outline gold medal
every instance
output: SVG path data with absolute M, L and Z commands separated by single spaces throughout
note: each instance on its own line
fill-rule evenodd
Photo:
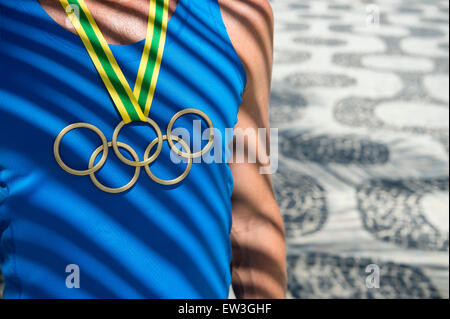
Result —
M 85 176 L 89 175 L 94 185 L 106 193 L 119 193 L 129 190 L 137 183 L 142 166 L 146 171 L 148 176 L 154 181 L 162 185 L 174 185 L 179 183 L 187 177 L 192 167 L 193 159 L 200 157 L 207 153 L 213 145 L 214 139 L 214 127 L 210 118 L 202 111 L 191 108 L 185 109 L 175 114 L 170 121 L 165 136 L 156 122 L 149 117 L 150 108 L 153 100 L 164 50 L 168 21 L 169 0 L 150 0 L 147 36 L 134 90 L 132 91 L 109 46 L 84 1 L 85 0 L 59 0 L 63 6 L 85 46 L 117 109 L 122 118 L 114 132 L 110 143 L 100 129 L 90 124 L 82 123 L 71 124 L 61 131 L 54 142 L 54 155 L 57 162 L 66 172 L 79 176 Z M 88 170 L 75 170 L 66 165 L 60 157 L 60 145 L 63 137 L 69 132 L 79 128 L 86 128 L 95 132 L 101 139 L 102 145 L 97 148 L 90 157 Z M 173 126 L 180 117 L 187 114 L 194 114 L 199 116 L 207 123 L 210 130 L 210 137 L 207 144 L 200 152 L 192 153 L 187 143 L 179 137 L 172 135 Z M 135 168 L 135 173 L 131 181 L 125 186 L 118 188 L 109 188 L 100 183 L 94 174 L 104 166 L 109 153 L 109 148 L 112 148 L 116 156 L 125 164 Z M 187 167 L 182 175 L 172 180 L 163 180 L 155 176 L 148 165 L 155 161 L 161 153 L 164 141 L 168 142 L 172 151 L 182 157 L 187 159 Z M 120 132 L 124 126 L 134 122 L 145 122 L 153 128 L 157 136 L 147 147 L 142 162 L 134 149 L 130 146 L 118 140 Z M 127 150 L 132 156 L 134 161 L 126 158 L 120 153 L 120 148 Z M 95 165 L 95 160 L 101 152 L 102 156 L 99 162 Z M 156 151 L 150 157 L 150 152 L 157 144 Z M 177 148 L 174 141 L 178 142 L 183 150 Z M 76 6 L 80 10 L 73 10 Z M 77 16 L 74 12 L 78 12 Z

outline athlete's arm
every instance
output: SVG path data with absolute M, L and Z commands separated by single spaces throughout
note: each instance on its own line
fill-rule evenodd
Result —
M 237 298 L 285 298 L 286 283 L 286 258 L 283 221 L 273 193 L 270 175 L 263 175 L 259 173 L 263 163 L 256 163 L 230 164 L 234 179 L 234 188 L 232 200 L 233 206 L 233 225 L 231 237 L 233 248 L 233 261 L 232 265 L 233 287 Z M 247 84 L 238 116 L 238 123 L 236 128 L 244 130 L 248 129 L 269 128 L 268 112 L 272 66 L 273 46 L 273 16 L 271 8 L 267 0 L 220 0 L 223 17 L 232 41 L 245 67 L 247 75 Z M 246 154 L 254 148 L 251 143 L 246 145 Z M 262 143 L 256 146 L 258 152 L 263 150 Z M 270 144 L 267 137 L 266 146 Z

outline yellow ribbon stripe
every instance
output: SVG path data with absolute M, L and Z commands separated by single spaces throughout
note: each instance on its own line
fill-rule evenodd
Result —
M 158 0 L 150 2 L 150 7 L 148 19 L 148 29 L 143 53 L 134 90 L 134 94 L 137 98 L 145 115 L 148 117 L 153 100 L 160 69 L 166 41 L 169 12 L 169 4 L 170 0 Z M 155 63 L 149 65 L 148 61 L 152 61 L 155 60 Z M 159 29 L 155 27 L 157 25 Z

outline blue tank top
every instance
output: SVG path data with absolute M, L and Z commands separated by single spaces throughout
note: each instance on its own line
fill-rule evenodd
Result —
M 53 155 L 53 143 L 59 132 L 67 125 L 78 122 L 87 122 L 100 128 L 109 141 L 120 118 L 80 39 L 54 22 L 36 0 L 0 0 L 0 82 L 0 265 L 5 281 L 4 298 L 227 298 L 230 282 L 231 247 L 230 243 L 232 176 L 226 161 L 194 164 L 188 177 L 179 185 L 167 187 L 152 182 L 143 169 L 136 185 L 128 192 L 114 195 L 102 192 L 95 187 L 89 178 L 70 175 L 58 166 Z M 179 0 L 177 8 L 169 23 L 165 50 L 153 105 L 149 115 L 164 131 L 171 117 L 181 109 L 192 107 L 206 112 L 221 135 L 214 151 L 221 150 L 225 155 L 231 136 L 226 135 L 226 128 L 234 128 L 245 83 L 245 72 L 227 34 L 217 0 Z M 67 134 L 60 152 L 67 164 L 76 169 L 86 169 L 91 154 L 99 145 L 99 138 L 88 131 L 78 131 Z M 129 45 L 110 45 L 132 88 L 135 81 L 144 44 L 143 41 Z M 107 162 L 97 176 L 105 184 L 115 188 L 125 184 L 133 177 L 134 169 L 121 163 L 111 151 Z M 125 127 L 120 139 L 135 148 L 137 154 L 142 154 L 155 133 L 147 126 Z M 151 169 L 160 178 L 175 178 L 185 169 L 185 163 L 174 164 L 170 159 L 170 150 L 166 142 L 162 153 Z M 177 121 L 176 127 L 185 126 L 195 135 L 191 119 L 186 117 Z M 72 284 L 79 278 L 80 288 L 74 288 Z

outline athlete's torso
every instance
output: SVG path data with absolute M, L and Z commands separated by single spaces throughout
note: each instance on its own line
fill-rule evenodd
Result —
M 179 185 L 167 187 L 152 182 L 143 170 L 136 185 L 124 194 L 109 194 L 99 191 L 87 176 L 81 177 L 69 175 L 58 166 L 53 155 L 53 143 L 59 132 L 67 125 L 77 122 L 87 122 L 100 128 L 109 140 L 120 118 L 80 39 L 54 22 L 36 0 L 0 0 L 0 83 L 0 267 L 5 278 L 5 298 L 226 298 L 231 280 L 229 267 L 231 260 L 230 244 L 232 175 L 226 163 L 195 163 L 188 177 Z M 245 73 L 226 33 L 217 0 L 179 0 L 176 10 L 169 22 L 166 45 L 154 101 L 149 115 L 164 131 L 173 114 L 190 106 L 208 114 L 219 132 L 220 150 L 224 153 L 229 141 L 224 129 L 234 127 L 245 83 Z M 100 142 L 94 134 L 80 132 L 67 135 L 61 149 L 65 162 L 74 168 L 85 169 L 89 158 Z M 132 88 L 136 77 L 144 41 L 128 45 L 110 45 Z M 97 175 L 103 183 L 113 186 L 121 186 L 129 181 L 135 170 L 116 159 L 111 151 L 105 166 Z M 154 135 L 149 127 L 125 129 L 120 139 L 142 154 Z M 160 178 L 174 178 L 184 170 L 184 164 L 175 165 L 170 160 L 168 143 L 152 169 Z M 80 289 L 66 288 L 66 267 L 72 263 L 80 267 Z M 188 117 L 177 122 L 177 126 L 189 125 Z

